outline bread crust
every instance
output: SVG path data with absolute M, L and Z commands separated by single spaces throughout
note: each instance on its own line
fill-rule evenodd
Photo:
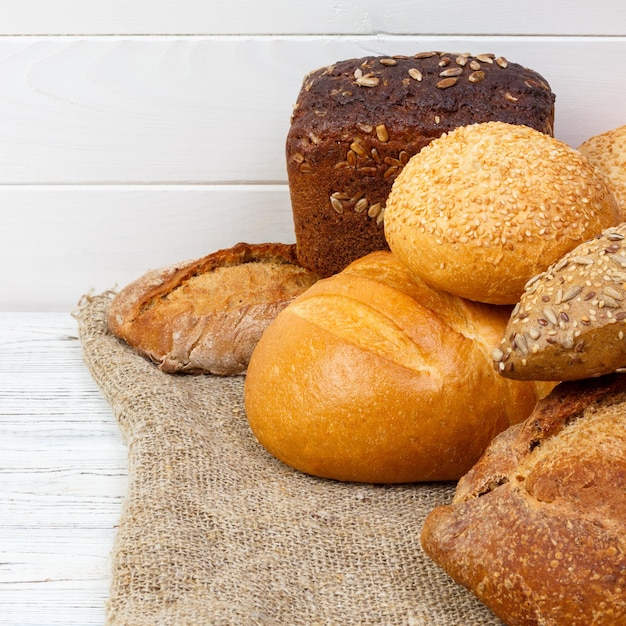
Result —
M 562 384 L 538 404 L 531 417 L 496 437 L 479 462 L 459 481 L 452 504 L 436 508 L 426 519 L 421 536 L 422 547 L 454 580 L 468 588 L 506 623 L 517 626 L 590 626 L 623 626 L 626 622 L 626 411 L 626 375 L 613 375 Z
M 385 212 L 385 233 L 391 250 L 419 277 L 436 287 L 469 299 L 497 304 L 516 304 L 528 280 L 580 243 L 619 223 L 621 216 L 618 206 L 606 182 L 579 152 L 554 138 L 528 127 L 500 122 L 490 122 L 458 128 L 432 142 L 410 161 L 395 181 Z
M 246 379 L 244 396 L 248 420 L 259 441 L 279 460 L 306 473 L 341 480 L 379 483 L 458 479 L 479 457 L 495 434 L 530 414 L 539 394 L 535 383 L 511 384 L 492 369 L 489 355 L 508 315 L 508 309 L 473 303 L 432 289 L 421 281 L 416 281 L 390 252 L 379 251 L 358 260 L 334 276 L 320 281 L 281 312 L 263 335 L 252 356 Z
M 584 142 L 577 148 L 606 178 L 619 205 L 622 213 L 622 220 L 626 219 L 626 125 L 624 125 L 591 137 Z
M 529 282 L 512 314 L 500 344 L 494 352 L 494 365 L 503 376 L 521 380 L 576 380 L 610 373 L 626 366 L 626 223 L 622 223 L 579 245 Z
M 244 373 L 253 349 L 265 328 L 288 303 L 317 280 L 317 275 L 299 266 L 294 245 L 278 243 L 249 244 L 242 241 L 231 248 L 219 250 L 202 258 L 150 271 L 126 286 L 113 298 L 108 315 L 108 325 L 111 332 L 125 341 L 143 355 L 155 362 L 164 372 L 205 373 L 232 375 Z

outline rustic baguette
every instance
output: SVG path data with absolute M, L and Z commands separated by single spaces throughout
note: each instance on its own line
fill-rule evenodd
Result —
M 166 372 L 209 373 L 224 375 L 240 374 L 245 371 L 252 351 L 265 328 L 288 303 L 317 280 L 317 276 L 299 265 L 295 253 L 295 245 L 275 243 L 261 244 L 240 243 L 231 248 L 218 251 L 200 259 L 151 271 L 129 284 L 116 295 L 110 307 L 108 321 L 110 330 L 131 345 L 140 353 L 154 361 Z

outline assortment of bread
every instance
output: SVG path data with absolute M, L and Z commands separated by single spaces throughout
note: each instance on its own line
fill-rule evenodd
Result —
M 427 51 L 413 55 L 373 56 L 344 60 L 312 72 L 306 76 L 296 101 L 286 142 L 287 169 L 293 214 L 298 257 L 302 264 L 324 277 L 338 272 L 354 260 L 372 251 L 388 248 L 383 226 L 386 201 L 395 179 L 410 158 L 437 137 L 460 126 L 496 120 L 530 127 L 549 135 L 553 133 L 555 96 L 544 78 L 535 71 L 494 54 L 467 54 Z
M 554 95 L 541 75 L 492 54 L 478 55 L 427 52 L 411 56 L 369 57 L 344 61 L 308 74 L 296 103 L 287 140 L 287 164 L 297 244 L 241 244 L 180 265 L 149 272 L 117 293 L 108 314 L 111 331 L 168 372 L 246 374 L 244 400 L 251 430 L 269 453 L 300 471 L 331 479 L 377 483 L 459 480 L 453 503 L 432 512 L 423 528 L 422 545 L 433 560 L 511 625 L 626 625 L 626 377 L 610 373 L 626 366 L 626 256 L 624 241 L 626 126 L 590 139 L 576 150 L 553 138 Z

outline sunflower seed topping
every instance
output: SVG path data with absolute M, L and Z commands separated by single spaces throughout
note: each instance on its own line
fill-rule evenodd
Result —
M 476 83 L 482 81 L 485 77 L 485 72 L 481 70 L 477 71 L 475 71 L 471 74 L 469 75 L 468 80 L 473 83 Z
M 383 143 L 385 143 L 389 141 L 389 134 L 385 124 L 380 124 L 376 126 L 376 135 L 379 141 Z
M 368 216 L 373 218 L 377 217 L 380 213 L 382 209 L 382 204 L 380 203 L 375 203 L 370 206 L 367 212 Z
M 419 82 L 421 82 L 423 78 L 422 72 L 416 68 L 410 68 L 408 71 L 409 76 L 415 80 Z
M 558 325 L 558 320 L 556 314 L 553 309 L 547 307 L 543 309 L 543 317 L 549 322 L 554 325 Z
M 336 198 L 331 195 L 330 198 L 330 202 L 332 207 L 338 214 L 342 214 L 343 212 L 343 205 L 341 201 L 337 198 Z
M 461 75 L 463 73 L 463 69 L 459 67 L 453 67 L 444 70 L 438 74 L 441 77 L 453 77 Z
M 358 213 L 361 213 L 367 209 L 369 204 L 366 198 L 361 198 L 361 199 L 357 201 L 354 207 L 354 211 Z
M 459 78 L 453 77 L 449 77 L 443 79 L 436 83 L 436 87 L 440 89 L 445 89 L 451 87 L 457 83 L 458 79 Z

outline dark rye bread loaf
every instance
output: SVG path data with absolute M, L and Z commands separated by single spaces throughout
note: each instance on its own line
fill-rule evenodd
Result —
M 551 135 L 553 131 L 555 97 L 545 79 L 534 71 L 491 54 L 477 55 L 428 52 L 410 56 L 372 56 L 342 61 L 310 73 L 305 79 L 295 105 L 286 144 L 287 166 L 299 262 L 324 277 L 338 272 L 352 261 L 374 250 L 388 249 L 383 232 L 383 222 L 385 203 L 395 178 L 409 159 L 435 138 L 459 126 L 490 121 L 525 125 Z

